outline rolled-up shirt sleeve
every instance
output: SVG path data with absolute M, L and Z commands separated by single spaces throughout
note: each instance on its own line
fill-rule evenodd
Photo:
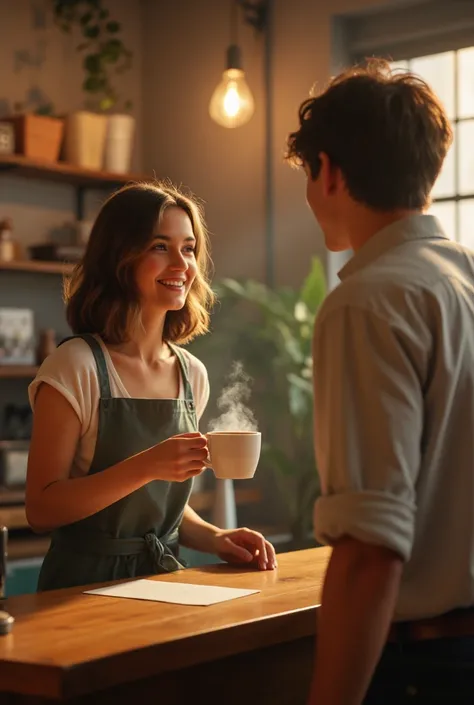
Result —
M 338 306 L 318 319 L 315 328 L 313 347 L 314 381 L 314 424 L 316 460 L 321 482 L 321 496 L 315 504 L 314 517 L 315 535 L 319 542 L 331 545 L 343 536 L 349 536 L 366 543 L 388 547 L 400 555 L 405 561 L 409 559 L 413 543 L 416 507 L 415 487 L 420 463 L 423 410 L 422 390 L 410 349 L 410 338 L 401 327 L 395 326 L 372 311 L 350 305 Z

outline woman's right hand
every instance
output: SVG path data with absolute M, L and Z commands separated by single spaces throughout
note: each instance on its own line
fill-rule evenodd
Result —
M 186 433 L 169 438 L 146 451 L 147 461 L 151 465 L 150 469 L 154 479 L 176 482 L 183 482 L 201 473 L 207 467 L 206 462 L 208 457 L 207 438 L 201 433 Z

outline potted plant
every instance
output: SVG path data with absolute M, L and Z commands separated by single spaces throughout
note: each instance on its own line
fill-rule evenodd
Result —
M 132 54 L 120 37 L 121 25 L 110 17 L 110 13 L 101 0 L 53 0 L 55 21 L 62 30 L 69 33 L 78 28 L 82 39 L 76 49 L 83 54 L 84 80 L 82 86 L 88 97 L 87 108 L 67 116 L 65 143 L 65 157 L 67 161 L 87 168 L 108 170 L 122 173 L 128 171 L 130 164 L 135 126 L 135 120 L 128 112 L 132 106 L 129 100 L 123 103 L 123 113 L 117 112 L 121 101 L 113 80 L 113 74 L 120 74 L 130 69 Z
M 26 49 L 15 53 L 15 66 L 17 71 L 27 70 L 29 74 L 29 87 L 23 99 L 15 102 L 12 107 L 11 114 L 2 117 L 2 122 L 11 123 L 14 135 L 14 151 L 31 159 L 46 162 L 56 162 L 59 158 L 64 130 L 64 119 L 54 114 L 54 107 L 49 97 L 42 89 L 38 83 L 41 68 L 45 59 L 45 41 L 38 41 L 39 48 L 34 51 Z
M 15 114 L 2 118 L 2 122 L 7 122 L 13 125 L 15 140 L 15 152 L 31 159 L 46 162 L 56 162 L 59 158 L 64 130 L 64 120 L 52 115 L 52 106 L 47 105 L 31 111 L 21 104 L 15 104 Z
M 252 399 L 262 429 L 262 464 L 274 473 L 288 512 L 292 537 L 292 548 L 299 548 L 311 542 L 313 505 L 319 488 L 314 456 L 313 431 L 312 334 L 315 315 L 326 294 L 325 276 L 321 262 L 313 258 L 311 270 L 300 289 L 282 287 L 272 289 L 259 282 L 224 279 L 216 285 L 221 308 L 215 313 L 212 333 L 193 343 L 193 350 L 207 365 L 211 378 L 211 387 L 219 388 L 232 360 L 241 360 L 245 370 L 254 380 Z

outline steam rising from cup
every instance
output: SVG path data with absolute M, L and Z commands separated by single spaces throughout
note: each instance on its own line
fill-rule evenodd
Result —
M 242 363 L 237 361 L 233 363 L 232 369 L 228 379 L 228 383 L 223 389 L 217 401 L 217 407 L 221 413 L 217 418 L 213 419 L 209 422 L 209 432 L 258 432 L 258 425 L 251 409 L 246 405 L 251 395 L 251 377 L 244 372 Z

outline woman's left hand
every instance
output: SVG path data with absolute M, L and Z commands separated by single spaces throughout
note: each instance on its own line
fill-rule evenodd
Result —
M 231 564 L 244 564 L 251 565 L 253 564 L 261 570 L 273 570 L 277 565 L 276 557 L 274 548 L 270 542 L 266 541 L 262 534 L 247 528 L 237 528 L 239 529 L 222 530 L 217 533 L 215 537 L 215 552 L 217 556 Z

